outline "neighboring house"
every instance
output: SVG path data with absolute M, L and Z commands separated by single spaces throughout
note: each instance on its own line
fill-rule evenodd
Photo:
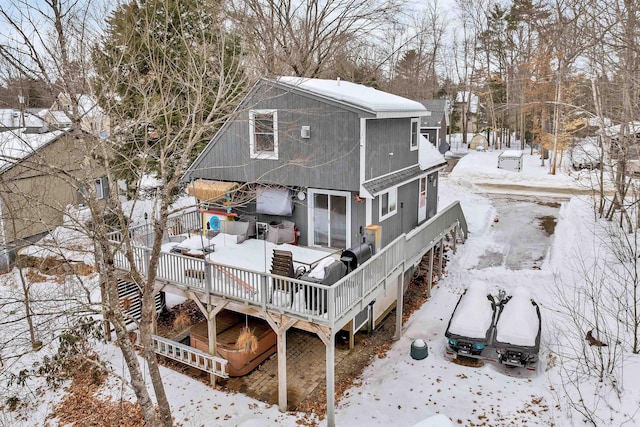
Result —
M 68 94 L 60 93 L 50 110 L 52 111 L 62 111 L 69 117 L 78 117 L 80 121 L 80 128 L 85 132 L 102 137 L 106 137 L 110 135 L 110 120 L 108 114 L 99 106 L 96 98 L 91 95 L 76 95 L 75 102 Z
M 81 174 L 84 152 L 78 145 L 79 141 L 74 138 L 64 138 L 65 132 L 60 130 L 38 134 L 28 133 L 23 129 L 0 132 L 0 266 L 3 270 L 10 265 L 15 255 L 15 250 L 32 242 L 62 223 L 64 214 L 68 205 L 79 203 L 78 191 L 65 176 Z M 106 197 L 108 193 L 108 186 L 105 179 L 96 176 L 96 186 L 99 196 Z M 51 171 L 64 169 L 65 177 Z
M 421 117 L 420 128 L 420 132 L 437 148 L 439 152 L 443 154 L 448 151 L 450 147 L 446 140 L 450 123 L 449 120 L 449 101 L 445 99 L 433 99 L 420 101 L 423 106 L 428 110 L 428 114 Z
M 48 124 L 50 129 L 59 130 L 71 129 L 73 127 L 73 123 L 71 119 L 67 115 L 64 111 L 53 110 L 49 109 L 39 109 L 35 114 L 42 119 Z
M 185 179 L 201 179 L 248 184 L 255 192 L 257 200 L 245 206 L 246 213 L 258 216 L 258 222 L 278 221 L 285 217 L 295 223 L 300 232 L 298 243 L 305 245 L 345 249 L 363 241 L 363 228 L 373 224 L 381 226 L 381 247 L 435 215 L 437 211 L 438 173 L 446 164 L 444 159 L 419 133 L 420 119 L 429 113 L 421 103 L 360 85 L 343 81 L 282 77 L 276 80 L 262 80 L 251 90 L 238 109 L 235 118 L 225 124 L 192 165 Z M 263 186 L 280 189 L 290 202 L 281 215 L 274 215 L 262 209 Z
M 23 129 L 27 133 L 42 133 L 48 131 L 48 126 L 46 122 L 37 116 L 28 112 L 15 109 L 0 109 L 0 132 L 9 131 L 7 130 Z

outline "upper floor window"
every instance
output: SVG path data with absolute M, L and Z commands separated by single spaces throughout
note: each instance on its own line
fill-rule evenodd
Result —
M 397 210 L 397 188 L 394 188 L 382 194 L 379 197 L 380 212 L 379 213 L 379 220 L 381 221 L 395 214 Z
M 419 146 L 419 127 L 420 119 L 418 118 L 414 118 L 416 119 L 411 119 L 411 135 L 410 148 L 413 152 L 413 150 L 417 150 Z
M 99 200 L 104 199 L 108 197 L 108 182 L 105 176 L 101 178 L 98 178 L 94 179 L 94 183 L 96 192 L 96 198 Z
M 278 137 L 277 114 L 277 110 L 252 110 L 249 117 L 250 127 L 250 158 L 278 159 Z

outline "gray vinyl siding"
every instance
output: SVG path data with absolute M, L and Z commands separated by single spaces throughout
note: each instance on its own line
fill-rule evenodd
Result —
M 193 164 L 186 178 L 202 178 L 214 180 L 249 182 L 259 181 L 289 186 L 322 188 L 355 191 L 359 190 L 360 112 L 330 102 L 280 88 L 263 85 L 254 90 L 235 114 L 235 120 L 226 123 L 205 150 L 204 154 Z M 249 113 L 251 109 L 277 109 L 278 135 L 278 160 L 251 159 L 249 141 Z M 310 139 L 303 139 L 300 134 L 301 126 L 310 126 Z
M 428 138 L 429 142 L 437 148 L 439 145 L 436 140 L 437 140 L 437 129 L 429 128 L 430 129 L 421 128 L 420 133 L 424 135 L 428 135 Z
M 360 233 L 360 226 L 363 230 L 367 226 L 366 221 L 366 204 L 363 202 L 356 202 L 352 194 L 351 199 L 351 246 L 353 246 L 361 242 L 362 242 L 362 236 Z
M 387 245 L 396 238 L 403 233 L 407 233 L 417 226 L 419 187 L 419 180 L 414 180 L 398 188 L 397 210 L 396 214 L 381 221 L 379 219 L 379 205 L 380 197 L 376 197 L 373 201 L 372 206 L 372 222 L 381 226 L 382 247 Z
M 365 181 L 374 178 L 399 170 L 409 167 L 418 163 L 418 150 L 410 151 L 411 118 L 396 118 L 394 119 L 370 119 L 366 121 L 366 141 L 365 172 Z

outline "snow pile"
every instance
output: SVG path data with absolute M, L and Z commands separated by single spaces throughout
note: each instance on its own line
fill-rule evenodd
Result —
M 522 157 L 523 156 L 523 152 L 518 150 L 506 150 L 500 154 L 500 157 L 505 158 L 511 158 L 518 159 Z
M 486 334 L 492 323 L 494 311 L 491 303 L 487 297 L 488 293 L 488 289 L 486 283 L 478 281 L 474 281 L 461 298 L 460 302 L 452 318 L 449 328 L 449 332 L 456 335 L 472 338 L 485 338 Z
M 20 250 L 20 255 L 44 258 L 53 258 L 67 261 L 73 263 L 83 263 L 87 265 L 94 265 L 95 261 L 93 249 L 93 240 L 85 233 L 73 228 L 61 227 L 57 227 L 50 233 L 46 235 L 36 243 Z
M 539 324 L 536 310 L 531 301 L 531 297 L 528 291 L 523 288 L 517 288 L 514 292 L 510 300 L 505 304 L 496 327 L 496 339 L 498 342 L 521 346 L 533 347 L 536 343 L 536 338 L 538 334 Z

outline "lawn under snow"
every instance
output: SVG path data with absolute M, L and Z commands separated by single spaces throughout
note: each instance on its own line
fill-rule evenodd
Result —
M 572 351 L 582 351 L 585 335 L 580 331 L 572 333 L 571 322 L 561 315 L 560 295 L 570 297 L 572 288 L 584 284 L 578 263 L 584 262 L 587 271 L 604 257 L 601 235 L 596 226 L 591 202 L 586 196 L 570 198 L 570 189 L 580 189 L 596 172 L 548 175 L 548 167 L 541 167 L 539 157 L 525 152 L 522 173 L 496 169 L 498 152 L 472 152 L 461 159 L 451 175 L 440 180 L 439 206 L 443 207 L 455 200 L 461 200 L 470 231 L 467 243 L 457 246 L 457 253 L 449 255 L 447 273 L 433 291 L 432 296 L 404 325 L 401 339 L 394 343 L 384 358 L 374 360 L 336 406 L 336 425 L 341 426 L 411 426 L 435 414 L 445 414 L 455 425 L 514 426 L 536 426 L 540 425 L 577 426 L 585 425 L 582 416 L 569 407 L 566 395 L 578 400 L 577 389 L 570 384 L 579 382 L 582 400 L 596 410 L 602 425 L 640 425 L 640 416 L 636 414 L 640 400 L 640 387 L 634 379 L 640 376 L 639 359 L 624 348 L 624 367 L 614 373 L 618 379 L 617 387 L 624 392 L 618 397 L 612 392 L 607 379 L 602 382 L 586 377 L 578 377 L 577 368 L 570 363 Z M 526 291 L 540 306 L 543 321 L 539 368 L 533 373 L 517 369 L 508 369 L 489 363 L 479 368 L 461 366 L 444 359 L 445 330 L 455 304 L 465 288 L 475 281 L 483 281 L 494 296 L 501 288 L 511 295 L 518 286 Z M 492 229 L 496 212 L 491 199 L 478 192 L 477 183 L 500 184 L 519 183 L 519 193 L 528 193 L 535 199 L 538 190 L 544 186 L 546 197 L 554 187 L 566 199 L 561 206 L 551 246 L 539 269 L 512 270 L 500 265 L 477 269 L 478 260 L 488 248 L 501 247 Z M 161 368 L 176 421 L 186 426 L 297 426 L 302 414 L 281 414 L 277 408 L 238 394 L 223 393 L 169 369 Z M 6 411 L 0 419 L 0 425 L 44 425 L 44 416 L 61 394 L 48 392 L 32 399 L 40 403 L 35 410 L 26 411 L 21 420 Z M 118 348 L 103 344 L 98 351 L 118 370 L 125 369 Z M 429 349 L 429 356 L 421 361 L 410 357 L 410 344 L 417 339 L 425 340 Z M 114 385 L 112 395 L 132 398 L 132 393 Z M 447 425 L 442 417 L 436 426 Z M 577 174 L 583 180 L 578 184 L 574 178 Z M 588 318 L 590 310 L 582 312 Z

